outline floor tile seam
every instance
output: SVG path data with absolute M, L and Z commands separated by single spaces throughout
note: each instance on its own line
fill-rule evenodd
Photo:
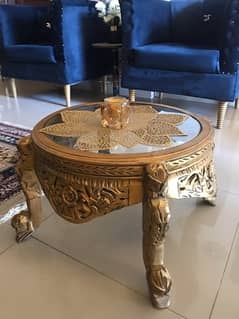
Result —
M 147 299 L 147 298 L 144 294 L 139 292 L 138 290 L 134 289 L 111 277 L 100 271 L 88 264 L 74 257 L 47 243 L 41 240 L 34 236 L 32 236 L 33 239 L 50 248 L 65 256 L 78 263 L 90 269 L 104 277 L 113 282 L 118 284 L 123 287 L 133 292 L 138 295 Z M 184 319 L 188 319 L 188 318 L 174 310 L 170 308 L 167 308 L 168 311 L 177 315 Z
M 0 253 L 0 257 L 6 252 L 15 246 L 17 246 L 17 243 L 15 242 L 13 243 L 2 251 Z
M 51 217 L 55 214 L 54 213 L 53 211 L 51 214 L 47 216 L 43 219 L 42 220 L 40 226 L 45 222 Z
M 235 230 L 232 241 L 228 254 L 226 260 L 223 271 L 219 284 L 214 300 L 212 306 L 209 316 L 209 319 L 211 319 L 213 314 L 213 313 L 218 297 L 223 281 L 227 268 L 231 255 L 236 239 L 239 232 L 239 223 L 238 223 Z
M 181 318 L 186 319 L 190 319 L 188 318 L 176 311 L 169 307 L 167 310 L 172 313 L 175 314 Z
M 105 273 L 101 272 L 95 268 L 88 264 L 66 253 L 52 246 L 45 242 L 33 236 L 32 237 L 33 239 L 50 248 L 60 253 L 78 263 L 90 269 L 104 277 L 113 282 L 118 284 L 123 287 L 129 290 L 138 295 L 147 299 L 147 298 L 144 294 L 139 292 L 138 290 L 134 289 L 111 277 L 106 275 Z M 188 318 L 172 309 L 168 308 L 167 310 L 179 316 L 184 319 L 188 319 Z
M 147 297 L 142 293 L 141 293 L 137 290 L 130 287 L 115 279 L 102 272 L 98 270 L 92 266 L 83 261 L 72 256 L 49 244 L 38 238 L 34 236 L 32 236 L 33 239 L 50 248 L 65 256 L 78 263 L 96 272 L 102 276 L 114 282 L 119 284 L 121 286 L 126 288 L 143 297 Z

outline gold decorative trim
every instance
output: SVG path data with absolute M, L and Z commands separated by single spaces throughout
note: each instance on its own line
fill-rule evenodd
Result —
M 165 162 L 165 166 L 167 170 L 169 173 L 173 173 L 180 169 L 185 168 L 203 160 L 203 158 L 208 157 L 208 154 L 213 152 L 214 144 L 215 143 L 211 142 L 207 144 L 207 145 L 195 152 L 186 156 L 185 156 L 168 161 Z
M 104 164 L 102 160 L 102 165 L 98 164 L 92 164 L 82 163 L 61 158 L 55 156 L 45 152 L 35 147 L 34 149 L 35 155 L 35 165 L 36 171 L 42 165 L 47 165 L 49 169 L 52 167 L 60 174 L 66 171 L 70 171 L 72 173 L 85 176 L 85 175 L 110 177 L 127 178 L 142 177 L 143 171 L 143 166 L 129 165 L 112 165 Z

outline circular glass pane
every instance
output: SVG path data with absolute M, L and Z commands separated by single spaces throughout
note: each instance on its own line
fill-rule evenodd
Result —
M 195 118 L 181 111 L 176 110 L 172 108 L 160 105 L 136 104 L 132 109 L 128 126 L 119 130 L 104 128 L 100 125 L 100 103 L 92 105 L 75 107 L 58 113 L 49 120 L 41 131 L 57 144 L 82 151 L 89 151 L 97 153 L 115 154 L 145 153 L 163 150 L 182 145 L 190 141 L 200 134 L 201 128 L 200 122 Z M 143 111 L 139 111 L 140 106 Z

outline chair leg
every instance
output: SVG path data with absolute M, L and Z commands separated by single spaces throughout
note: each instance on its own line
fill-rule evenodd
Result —
M 70 84 L 66 84 L 65 86 L 64 84 L 64 91 L 66 102 L 66 106 L 69 107 L 71 106 L 71 86 Z
M 235 104 L 234 105 L 235 109 L 238 109 L 239 107 L 239 98 L 238 96 L 235 100 Z
M 155 98 L 155 91 L 151 91 L 150 94 L 150 99 L 152 102 Z
M 13 97 L 16 98 L 17 98 L 17 96 L 16 83 L 14 78 L 10 78 L 10 84 L 12 92 Z
M 107 95 L 107 76 L 103 76 L 103 80 L 102 87 L 103 96 L 106 97 Z
M 221 129 L 223 127 L 224 121 L 225 116 L 228 105 L 228 102 L 219 102 L 218 105 L 217 117 L 217 121 L 216 128 Z
M 135 102 L 136 98 L 136 90 L 132 89 L 129 89 L 129 101 L 131 102 Z

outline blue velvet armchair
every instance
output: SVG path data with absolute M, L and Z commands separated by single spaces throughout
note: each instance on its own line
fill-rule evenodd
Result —
M 87 0 L 54 0 L 47 5 L 43 6 L 15 5 L 0 5 L 0 30 L 1 60 L 2 76 L 13 79 L 18 79 L 44 81 L 63 84 L 65 89 L 66 103 L 68 107 L 70 104 L 70 86 L 84 80 L 90 80 L 106 74 L 110 71 L 112 64 L 108 52 L 103 52 L 92 47 L 92 43 L 104 40 L 105 34 L 105 24 L 98 16 L 96 11 Z M 16 92 L 14 86 L 12 90 Z
M 131 101 L 135 99 L 135 89 L 154 91 L 218 100 L 217 128 L 222 128 L 228 102 L 238 98 L 239 94 L 238 68 L 239 56 L 239 0 L 173 0 L 169 1 L 163 0 L 120 0 L 122 17 L 124 63 L 122 73 L 122 86 L 129 89 Z

